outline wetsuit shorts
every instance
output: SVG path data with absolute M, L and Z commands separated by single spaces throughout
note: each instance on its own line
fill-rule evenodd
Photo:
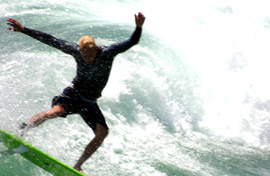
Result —
M 83 119 L 90 128 L 91 128 L 94 132 L 96 128 L 96 124 L 98 123 L 102 125 L 106 128 L 108 129 L 105 119 L 103 115 L 96 102 L 97 101 L 91 101 L 86 99 L 79 94 L 72 87 L 68 87 L 64 89 L 62 94 L 58 96 L 55 96 L 52 101 L 52 106 L 56 105 L 60 105 L 65 109 L 66 113 L 60 116 L 65 118 L 67 115 L 72 114 L 80 114 Z

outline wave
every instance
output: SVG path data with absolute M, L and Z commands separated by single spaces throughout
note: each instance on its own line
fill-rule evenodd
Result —
M 268 13 L 263 6 L 263 2 L 247 4 L 254 9 L 252 14 L 247 13 L 247 7 L 242 8 L 241 3 L 220 1 L 215 3 L 211 1 L 165 1 L 87 1 L 62 0 L 57 2 L 50 0 L 41 2 L 12 0 L 1 4 L 0 20 L 4 23 L 5 18 L 14 18 L 27 27 L 37 29 L 68 41 L 77 42 L 82 35 L 91 34 L 101 46 L 121 41 L 130 36 L 134 29 L 134 13 L 141 11 L 146 14 L 146 22 L 140 43 L 128 51 L 116 57 L 108 84 L 99 103 L 110 127 L 110 135 L 98 152 L 85 164 L 86 171 L 94 175 L 102 175 L 109 173 L 117 175 L 267 175 L 268 171 L 270 135 L 269 105 L 269 85 L 267 81 L 269 52 L 267 48 L 269 39 L 267 20 Z M 2 98 L 0 104 L 0 127 L 15 134 L 16 127 L 35 113 L 48 109 L 52 98 L 62 92 L 63 88 L 67 86 L 75 75 L 75 63 L 73 58 L 21 34 L 8 31 L 3 27 L 0 34 L 2 41 L 0 49 L 0 94 Z M 54 119 L 28 133 L 24 140 L 56 158 L 72 166 L 93 134 L 78 115 L 65 118 Z M 35 173 L 46 174 L 15 155 L 5 158 L 1 157 L 1 170 L 5 170 L 10 175 L 17 175 L 16 171 L 4 168 L 11 166 L 20 170 L 26 167 L 30 169 L 24 175 Z M 249 20 L 244 16 L 248 14 Z

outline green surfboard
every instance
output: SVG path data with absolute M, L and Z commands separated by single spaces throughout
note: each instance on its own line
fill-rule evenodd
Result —
M 1 142 L 11 151 L 19 154 L 34 164 L 40 167 L 55 176 L 86 176 L 76 170 L 46 154 L 20 139 L 0 129 L 0 142 Z

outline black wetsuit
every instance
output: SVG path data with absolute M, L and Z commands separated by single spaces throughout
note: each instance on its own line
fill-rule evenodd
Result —
M 79 113 L 90 127 L 95 131 L 96 123 L 100 123 L 108 128 L 106 124 L 105 120 L 96 102 L 97 98 L 101 97 L 101 93 L 108 81 L 114 58 L 116 55 L 129 49 L 134 45 L 138 43 L 140 38 L 142 29 L 137 26 L 131 37 L 127 40 L 120 43 L 116 43 L 109 46 L 105 46 L 99 47 L 97 55 L 93 64 L 89 64 L 84 61 L 79 50 L 79 45 L 75 43 L 68 42 L 54 37 L 48 34 L 35 30 L 24 27 L 22 32 L 46 44 L 56 48 L 64 52 L 65 53 L 73 56 L 77 64 L 77 72 L 76 77 L 72 80 L 73 87 L 67 87 L 60 96 L 56 96 L 53 100 L 52 105 L 61 104 L 67 113 L 62 116 L 64 117 L 68 114 Z

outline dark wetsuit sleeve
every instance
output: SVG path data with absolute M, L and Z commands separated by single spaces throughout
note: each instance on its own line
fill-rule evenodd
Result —
M 129 39 L 124 41 L 120 43 L 112 44 L 112 45 L 108 47 L 109 51 L 110 49 L 113 55 L 118 55 L 116 54 L 124 52 L 129 49 L 133 46 L 139 42 L 141 36 L 142 30 L 142 28 L 140 27 L 136 27 L 136 28 L 132 35 Z
M 43 43 L 44 43 L 48 45 L 56 48 L 64 52 L 64 53 L 72 55 L 75 54 L 76 50 L 76 46 L 78 46 L 74 43 L 68 42 L 64 40 L 58 39 L 50 35 L 43 32 L 42 32 L 35 30 L 24 27 L 23 31 L 21 32 L 36 39 Z

